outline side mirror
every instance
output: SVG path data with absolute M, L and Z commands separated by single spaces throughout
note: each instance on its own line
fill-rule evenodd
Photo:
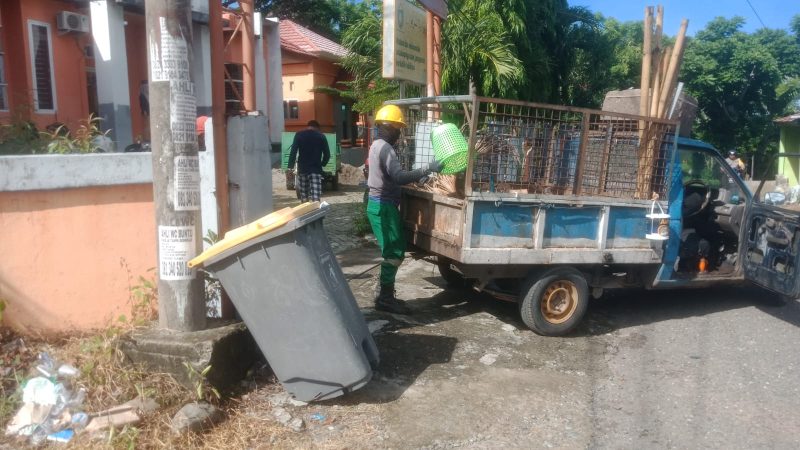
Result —
M 783 205 L 786 201 L 786 195 L 781 192 L 769 192 L 764 195 L 764 200 L 767 205 Z

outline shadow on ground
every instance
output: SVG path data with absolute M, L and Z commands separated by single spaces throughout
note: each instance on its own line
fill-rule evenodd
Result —
M 796 326 L 800 326 L 800 305 L 795 300 L 784 304 L 776 303 L 776 294 L 767 291 L 754 286 L 742 286 L 740 287 L 722 287 L 703 289 L 687 289 L 658 291 L 636 290 L 609 291 L 599 300 L 591 301 L 585 320 L 571 336 L 578 337 L 600 335 L 616 330 L 645 325 L 665 321 L 704 316 L 720 312 L 743 308 L 754 307 L 765 313 Z
M 457 339 L 450 337 L 394 331 L 380 334 L 374 337 L 381 355 L 381 361 L 379 366 L 375 371 L 371 382 L 361 389 L 349 395 L 320 403 L 331 405 L 353 405 L 361 403 L 377 404 L 390 402 L 399 399 L 402 395 L 429 366 L 436 364 L 444 364 L 449 362 L 456 347 Z

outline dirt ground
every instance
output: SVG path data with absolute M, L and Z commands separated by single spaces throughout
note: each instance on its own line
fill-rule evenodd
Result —
M 446 290 L 436 268 L 427 262 L 406 260 L 398 275 L 398 296 L 408 300 L 414 314 L 405 317 L 372 310 L 374 272 L 351 280 L 351 287 L 372 329 L 381 353 L 381 364 L 368 386 L 346 397 L 307 406 L 283 406 L 306 421 L 306 430 L 282 436 L 281 444 L 292 447 L 363 448 L 719 448 L 796 448 L 800 442 L 799 354 L 794 343 L 800 338 L 800 304 L 793 302 L 781 307 L 768 306 L 770 295 L 756 288 L 653 292 L 641 291 L 612 292 L 591 304 L 586 320 L 573 335 L 563 338 L 541 338 L 525 328 L 519 318 L 516 305 L 473 292 Z M 352 278 L 379 260 L 378 248 L 367 242 L 338 254 L 345 273 Z

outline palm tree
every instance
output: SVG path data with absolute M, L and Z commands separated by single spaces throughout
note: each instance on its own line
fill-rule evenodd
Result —
M 524 29 L 519 15 L 511 4 L 520 2 L 516 0 L 506 0 L 499 2 L 484 0 L 459 0 L 449 2 L 451 12 L 442 27 L 442 86 L 445 93 L 463 94 L 468 92 L 470 81 L 474 82 L 478 93 L 482 95 L 495 96 L 507 96 L 514 93 L 517 86 L 523 79 L 522 65 L 516 53 L 511 31 Z

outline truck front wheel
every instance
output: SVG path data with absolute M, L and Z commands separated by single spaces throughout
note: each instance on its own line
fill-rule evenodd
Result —
M 588 308 L 589 289 L 585 278 L 577 269 L 566 267 L 552 269 L 539 276 L 531 276 L 525 282 L 521 291 L 519 304 L 521 317 L 526 326 L 536 333 L 545 336 L 562 336 L 570 332 L 580 323 Z

